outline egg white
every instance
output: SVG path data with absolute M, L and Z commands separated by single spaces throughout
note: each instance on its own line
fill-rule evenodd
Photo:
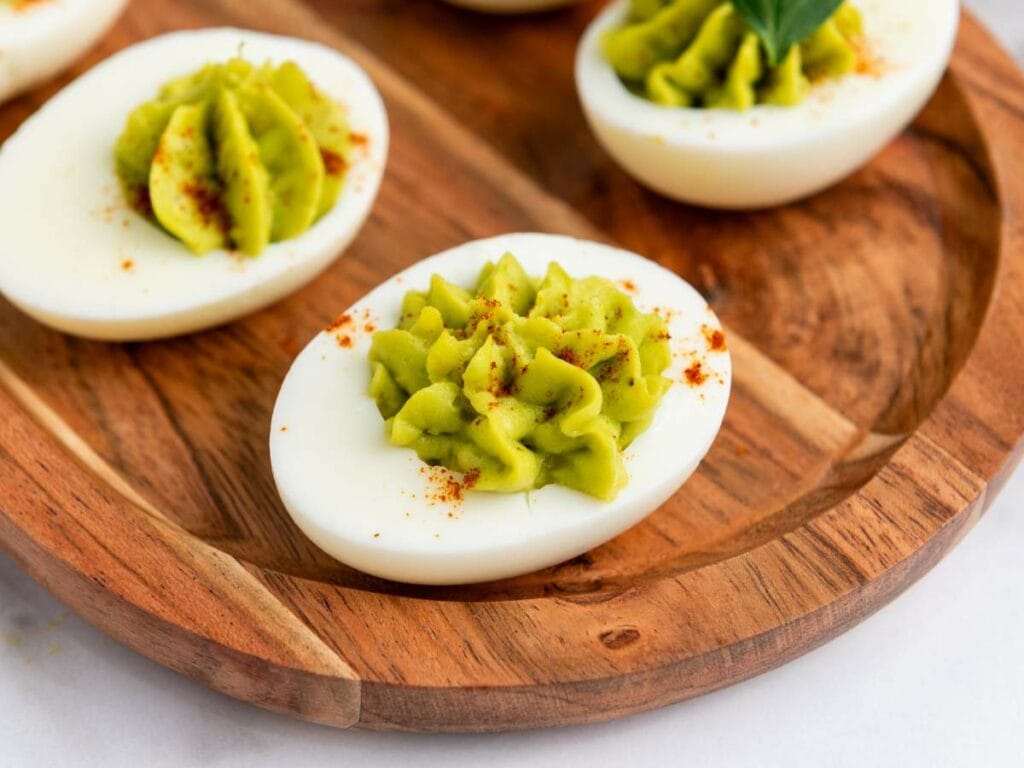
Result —
M 469 583 L 512 576 L 555 564 L 585 552 L 629 528 L 666 501 L 696 468 L 720 429 L 732 381 L 729 353 L 709 350 L 704 327 L 719 329 L 719 322 L 702 297 L 677 275 L 631 252 L 596 243 L 545 234 L 511 234 L 468 243 L 421 261 L 380 285 L 347 311 L 360 324 L 368 316 L 377 328 L 396 326 L 403 296 L 410 289 L 426 289 L 434 272 L 464 286 L 472 286 L 483 264 L 511 251 L 531 275 L 543 275 L 550 261 L 558 261 L 574 278 L 596 275 L 635 284 L 634 301 L 641 310 L 669 310 L 668 327 L 674 360 L 665 375 L 676 381 L 664 397 L 651 426 L 624 453 L 629 483 L 611 503 L 564 487 L 552 485 L 531 492 L 506 494 L 467 490 L 462 504 L 430 501 L 431 484 L 415 451 L 389 444 L 381 416 L 368 393 L 370 332 L 352 332 L 349 347 L 340 346 L 336 331 L 321 331 L 297 357 L 282 385 L 272 417 L 270 448 L 274 478 L 286 509 L 312 541 L 335 558 L 362 571 L 393 580 L 425 584 Z M 698 387 L 683 382 L 683 372 L 697 358 L 709 379 Z
M 579 3 L 584 0 L 445 0 L 450 4 L 481 12 L 499 14 L 527 13 L 553 9 Z
M 268 305 L 305 284 L 333 261 L 356 235 L 372 206 L 386 165 L 388 121 L 378 92 L 361 68 L 336 50 L 311 42 L 236 29 L 212 29 L 168 34 L 128 48 L 103 62 L 61 91 L 16 131 L 0 152 L 0 293 L 39 321 L 65 332 L 98 339 L 129 340 L 176 335 L 219 324 Z M 254 258 L 218 250 L 198 257 L 177 240 L 127 206 L 115 175 L 113 148 L 130 110 L 154 97 L 162 83 L 213 62 L 226 60 L 240 52 L 251 62 L 295 60 L 320 90 L 346 107 L 352 131 L 368 137 L 364 148 L 356 148 L 342 191 L 334 207 L 301 236 L 270 245 Z
M 804 103 L 791 107 L 759 105 L 747 111 L 662 107 L 627 91 L 600 50 L 600 38 L 606 30 L 619 26 L 628 13 L 628 0 L 619 0 L 609 5 L 588 27 L 577 49 L 576 76 L 577 91 L 591 128 L 608 153 L 638 181 L 671 198 L 708 207 L 753 208 L 777 205 L 804 197 L 829 186 L 860 167 L 909 123 L 934 91 L 949 60 L 959 20 L 959 0 L 852 0 L 863 15 L 868 54 L 878 63 L 879 74 L 853 74 L 815 84 Z
M 0 6 L 0 103 L 55 75 L 77 59 L 102 36 L 118 17 L 128 0 L 42 0 L 21 8 Z

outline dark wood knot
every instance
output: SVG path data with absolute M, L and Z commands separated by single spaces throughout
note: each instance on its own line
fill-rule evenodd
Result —
M 592 566 L 594 563 L 593 557 L 588 553 L 584 553 L 554 566 L 551 569 L 552 573 L 559 573 L 563 571 L 569 571 L 584 570 Z
M 601 632 L 598 639 L 608 648 L 614 650 L 618 650 L 634 643 L 640 638 L 640 633 L 636 628 L 630 627 L 620 627 Z

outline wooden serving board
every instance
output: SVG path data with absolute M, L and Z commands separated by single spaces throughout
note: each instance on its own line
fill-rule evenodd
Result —
M 571 75 L 575 41 L 599 4 L 543 16 L 491 19 L 428 2 L 244 0 L 139 0 L 79 71 L 124 45 L 173 28 L 233 23 L 325 41 L 352 55 L 368 70 L 385 96 L 394 133 L 388 171 L 374 214 L 346 256 L 312 285 L 270 309 L 218 330 L 166 342 L 120 346 L 59 336 L 0 303 L 0 543 L 44 586 L 100 628 L 151 658 L 239 699 L 322 723 L 388 729 L 476 731 L 564 724 L 612 718 L 692 697 L 764 671 L 828 640 L 885 604 L 933 566 L 977 520 L 1021 455 L 1024 407 L 1024 78 L 985 30 L 965 15 L 950 73 L 920 118 L 862 172 L 805 203 L 761 213 L 714 213 L 674 204 L 643 190 L 616 169 L 589 136 L 576 103 Z M 424 256 L 471 238 L 520 229 L 612 239 L 679 272 L 705 293 L 727 325 L 735 372 L 734 392 L 722 434 L 700 470 L 675 498 L 637 527 L 570 563 L 509 581 L 455 588 L 424 588 L 384 582 L 346 568 L 320 553 L 291 523 L 275 494 L 268 464 L 268 419 L 280 381 L 297 350 L 330 318 L 380 280 Z M 0 109 L 3 137 L 58 88 L 55 83 Z

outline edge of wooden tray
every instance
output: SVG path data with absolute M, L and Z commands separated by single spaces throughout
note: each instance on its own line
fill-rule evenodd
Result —
M 267 586 L 272 581 L 315 593 L 319 585 L 246 565 L 193 537 L 146 504 L 28 388 L 0 363 L 0 542 L 35 579 L 97 627 L 150 658 L 229 695 L 272 710 L 331 725 L 414 730 L 494 730 L 578 723 L 612 718 L 692 697 L 765 671 L 823 643 L 881 607 L 926 572 L 972 527 L 1021 457 L 1024 428 L 1024 242 L 1024 79 L 1011 59 L 974 20 L 965 16 L 951 70 L 988 142 L 990 172 L 1003 209 L 1001 253 L 989 309 L 967 361 L 936 408 L 872 479 L 840 504 L 784 536 L 723 561 L 615 594 L 505 601 L 480 607 L 411 598 L 390 598 L 398 606 L 441 617 L 467 611 L 477 633 L 485 607 L 487 626 L 515 632 L 520 615 L 547 610 L 555 622 L 547 641 L 569 626 L 574 640 L 587 639 L 576 651 L 595 659 L 590 668 L 535 671 L 487 680 L 465 678 L 455 665 L 431 684 L 390 685 L 358 678 L 350 664 Z M 343 48 L 399 93 L 415 93 L 371 55 L 331 35 L 305 7 L 293 5 L 294 27 Z M 680 597 L 697 606 L 695 619 L 708 620 L 703 632 L 674 636 Z M 759 595 L 757 606 L 744 604 L 743 627 L 713 620 L 736 603 L 737 595 Z M 534 205 L 560 206 L 526 182 L 509 183 Z M 579 235 L 593 230 L 564 211 L 565 225 Z

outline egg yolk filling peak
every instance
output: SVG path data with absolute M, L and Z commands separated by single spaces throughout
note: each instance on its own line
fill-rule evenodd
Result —
M 530 277 L 510 253 L 485 266 L 471 291 L 433 275 L 427 292 L 409 291 L 404 298 L 398 328 L 379 331 L 372 338 L 370 393 L 385 421 L 391 443 L 414 449 L 422 461 L 466 474 L 475 489 L 502 492 L 524 491 L 556 483 L 611 501 L 628 481 L 622 452 L 648 427 L 671 381 L 662 375 L 672 360 L 664 321 L 656 314 L 643 314 L 613 282 L 597 277 L 574 279 L 553 262 L 542 279 Z
M 299 236 L 334 206 L 342 188 L 350 150 L 349 130 L 343 108 L 320 92 L 294 62 L 256 66 L 238 57 L 222 64 L 209 64 L 195 73 L 166 82 L 155 99 L 142 104 L 131 113 L 114 149 L 116 170 L 130 203 L 199 255 L 218 248 L 235 249 L 251 256 L 260 253 L 269 243 Z
M 858 66 L 857 40 L 862 36 L 862 18 L 850 3 L 844 3 L 804 41 L 791 46 L 775 67 L 769 62 L 759 38 L 730 3 L 719 0 L 632 0 L 630 14 L 623 26 L 609 31 L 602 40 L 603 52 L 622 81 L 635 93 L 663 106 L 718 108 L 744 111 L 757 104 L 788 106 L 799 104 L 806 96 L 813 80 L 852 73 Z

